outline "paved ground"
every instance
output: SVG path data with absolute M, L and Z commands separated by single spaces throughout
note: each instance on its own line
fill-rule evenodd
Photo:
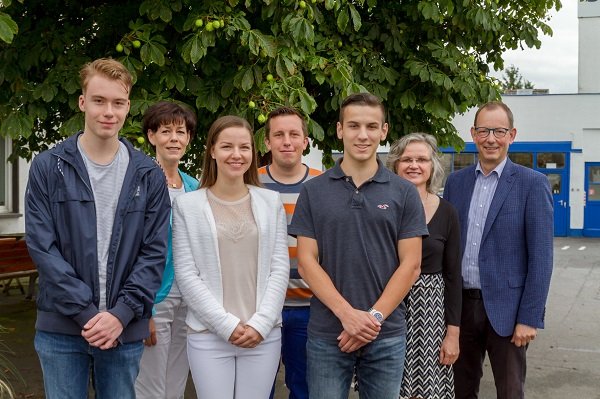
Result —
M 572 398 L 581 399 L 600 399 L 600 239 L 574 238 L 557 238 L 554 243 L 555 253 L 554 271 L 547 310 L 546 329 L 540 331 L 538 337 L 530 347 L 528 357 L 527 399 L 538 399 Z M 28 382 L 26 386 L 13 380 L 19 398 L 35 399 L 43 398 L 43 388 L 39 366 L 32 342 L 35 312 L 33 304 L 15 291 L 8 298 L 0 293 L 0 324 L 10 330 L 7 334 L 0 334 L 0 340 L 16 354 L 8 356 Z M 480 397 L 484 399 L 496 397 L 490 367 L 486 366 Z M 280 374 L 277 386 L 276 399 L 288 398 Z M 185 398 L 194 398 L 193 387 L 189 383 Z

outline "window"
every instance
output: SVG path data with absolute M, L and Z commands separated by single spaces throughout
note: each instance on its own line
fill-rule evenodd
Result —
M 441 186 L 442 188 L 445 187 L 446 181 L 452 170 L 453 154 L 451 153 L 443 153 L 441 154 L 440 155 L 440 160 L 443 168 L 444 174 L 443 180 Z
M 508 155 L 511 161 L 517 164 L 519 164 L 529 168 L 533 168 L 533 154 L 531 153 L 509 153 Z
M 0 212 L 9 212 L 8 206 L 9 198 L 8 194 L 9 192 L 8 186 L 9 177 L 9 165 L 10 165 L 7 161 L 7 154 L 8 140 L 3 137 L 0 137 Z
M 551 169 L 564 168 L 565 164 L 565 153 L 537 153 L 537 164 L 538 168 L 544 168 Z
M 588 195 L 587 199 L 590 201 L 600 201 L 600 166 L 592 166 L 589 168 L 588 183 Z
M 17 184 L 18 180 L 17 176 L 18 172 L 18 166 L 6 160 L 11 153 L 12 145 L 10 138 L 0 137 L 0 214 L 11 213 L 18 213 L 18 188 Z
M 551 187 L 552 193 L 555 194 L 560 194 L 561 192 L 561 187 L 562 175 L 560 174 L 547 174 L 547 179 L 548 177 Z
M 472 165 L 476 163 L 475 154 L 471 153 L 456 153 L 458 154 L 454 154 L 454 171 L 457 171 L 464 168 Z

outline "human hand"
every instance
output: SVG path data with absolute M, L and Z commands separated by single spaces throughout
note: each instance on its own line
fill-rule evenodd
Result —
M 351 337 L 355 338 L 364 343 L 368 343 L 374 340 L 378 335 L 381 329 L 381 325 L 374 316 L 365 311 L 353 309 L 340 318 L 343 328 Z M 342 335 L 338 336 L 339 341 Z
M 155 323 L 152 317 L 149 320 L 149 328 L 150 336 L 145 339 L 144 340 L 144 344 L 149 347 L 153 346 L 157 344 L 156 329 Z
M 228 340 L 231 343 L 238 339 L 244 334 L 245 330 L 243 324 L 239 323 L 238 324 L 231 335 L 230 336 Z
M 97 314 L 84 325 L 81 334 L 91 346 L 97 347 L 103 350 L 109 349 L 116 347 L 118 338 L 123 330 L 123 326 L 117 317 L 108 312 L 104 311 Z
M 529 345 L 530 341 L 534 340 L 537 334 L 537 330 L 535 327 L 531 327 L 523 324 L 516 324 L 516 325 L 511 341 L 515 346 L 519 347 Z
M 451 365 L 455 363 L 458 358 L 460 352 L 459 347 L 459 328 L 455 326 L 448 326 L 448 329 L 442 342 L 440 349 L 439 360 L 440 364 L 445 365 Z
M 232 344 L 242 348 L 254 348 L 263 341 L 263 337 L 252 327 L 247 325 L 243 327 L 245 330 L 243 335 L 237 339 L 232 342 Z
M 355 337 L 350 336 L 347 331 L 344 330 L 338 337 L 338 342 L 339 340 L 338 346 L 342 352 L 346 353 L 350 353 L 355 351 L 367 344 L 367 343 L 360 340 Z

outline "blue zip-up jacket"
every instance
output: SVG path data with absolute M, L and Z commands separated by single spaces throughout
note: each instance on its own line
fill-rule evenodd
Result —
M 174 278 L 173 258 L 172 251 L 172 240 L 171 223 L 169 229 L 168 247 L 165 268 L 163 275 L 161 287 L 160 288 L 156 295 L 155 304 L 162 302 L 168 295 L 171 289 Z M 183 183 L 184 192 L 190 192 L 195 190 L 198 188 L 199 184 L 198 180 L 179 170 L 178 171 Z
M 79 132 L 51 149 L 36 156 L 31 165 L 25 200 L 26 245 L 39 273 L 39 290 L 36 330 L 80 336 L 84 324 L 98 313 L 99 288 L 95 202 L 85 164 L 77 148 Z M 107 264 L 107 310 L 120 320 L 124 328 L 119 340 L 122 344 L 140 340 L 148 335 L 148 320 L 151 315 L 155 294 L 160 285 L 165 262 L 169 225 L 170 201 L 163 171 L 152 159 L 135 149 L 128 141 L 121 139 L 128 149 L 130 158 L 116 210 Z

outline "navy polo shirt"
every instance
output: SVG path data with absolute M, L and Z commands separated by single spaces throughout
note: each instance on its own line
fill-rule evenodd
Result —
M 312 238 L 317 241 L 320 264 L 342 296 L 356 309 L 367 310 L 377 301 L 399 264 L 397 244 L 399 240 L 428 235 L 423 208 L 417 191 L 413 184 L 401 178 L 385 168 L 379 160 L 377 173 L 357 189 L 351 177 L 346 176 L 340 166 L 342 160 L 338 160 L 335 166 L 323 174 L 308 181 L 303 185 L 288 232 L 292 235 Z M 343 329 L 341 321 L 314 295 L 311 301 L 311 312 L 308 330 L 309 335 L 324 339 L 335 340 Z M 384 322 L 378 339 L 406 334 L 405 305 L 401 304 Z

